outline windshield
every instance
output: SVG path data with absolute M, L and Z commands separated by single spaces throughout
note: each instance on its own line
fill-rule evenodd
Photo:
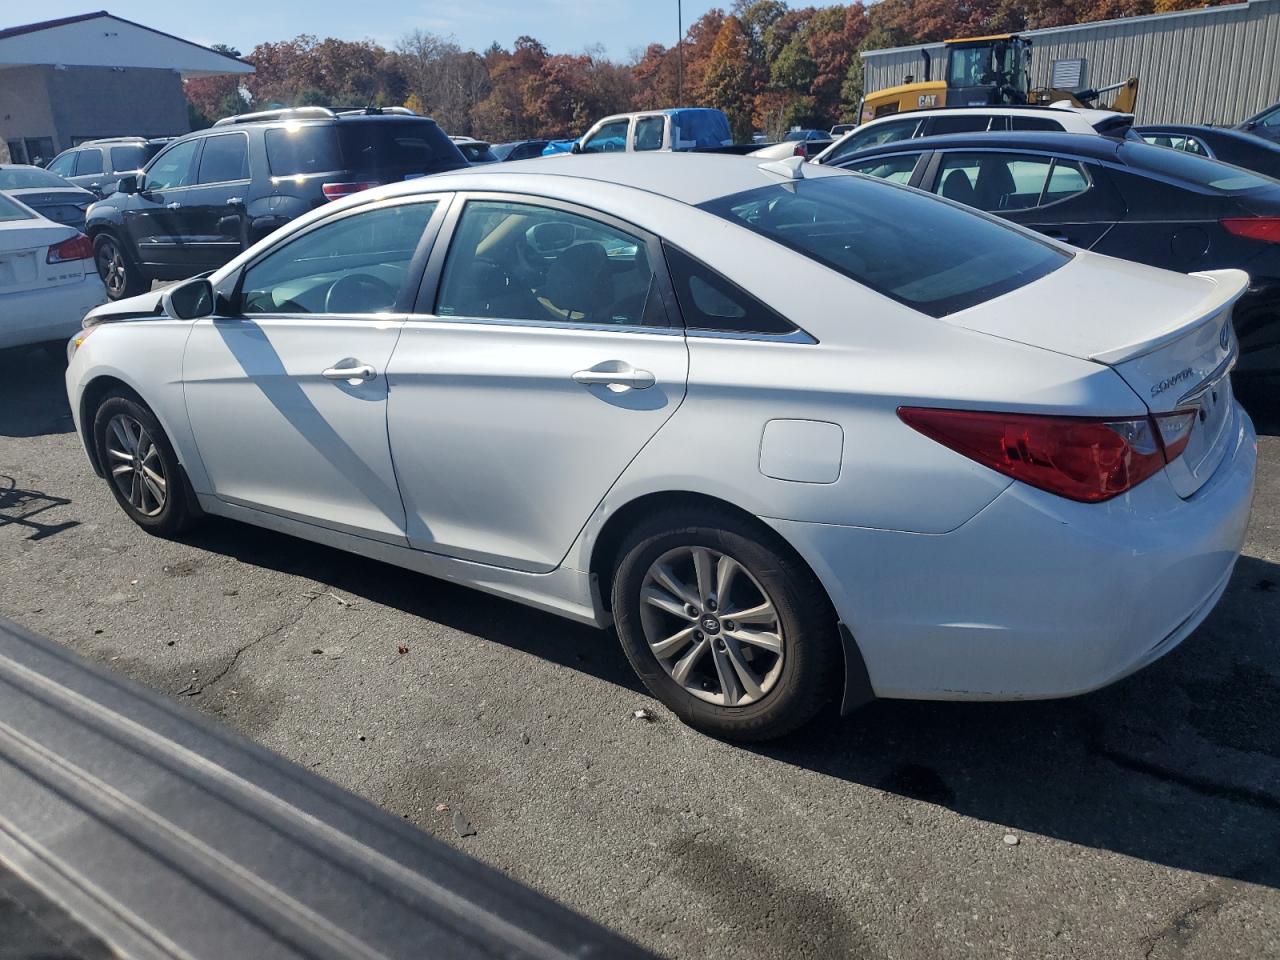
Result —
M 759 188 L 701 204 L 701 208 L 771 239 L 885 295 L 936 318 L 971 307 L 1035 281 L 1068 262 L 1070 254 L 1028 236 L 996 220 L 916 192 L 860 176 L 835 176 Z
M 0 190 L 5 190 L 35 188 L 67 188 L 73 186 L 69 182 L 56 175 L 38 167 L 9 167 L 0 169 Z
M 1271 186 L 1280 186 L 1280 182 L 1235 166 L 1183 151 L 1126 139 L 1120 146 L 1120 157 L 1129 166 L 1176 179 L 1223 194 L 1241 192 Z
M 1016 44 L 1005 41 L 974 47 L 954 47 L 949 50 L 948 87 L 1011 86 L 1021 90 L 1025 90 L 1025 79 L 1023 71 L 1019 68 Z

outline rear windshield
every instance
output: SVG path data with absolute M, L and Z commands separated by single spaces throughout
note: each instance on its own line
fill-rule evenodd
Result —
M 112 172 L 121 172 L 141 169 L 151 157 L 158 153 L 158 147 L 150 150 L 145 146 L 141 145 L 127 145 L 110 147 L 111 166 Z
M 1220 193 L 1234 193 L 1270 186 L 1278 186 L 1276 181 L 1235 166 L 1182 151 L 1126 139 L 1120 146 L 1120 157 L 1128 165 L 1134 168 L 1166 176 Z
M 13 202 L 2 194 L 0 194 L 0 223 L 22 220 L 33 219 L 33 214 L 24 208 Z
M 46 187 L 51 188 L 66 188 L 72 185 L 66 180 L 41 168 L 35 167 L 11 167 L 9 168 L 0 168 L 0 190 L 21 189 Z
M 930 316 L 941 317 L 981 303 L 1035 281 L 1070 261 L 1070 254 L 1028 236 L 1000 222 L 930 196 L 870 178 L 850 175 L 781 183 L 702 203 L 701 208 L 767 237 L 862 284 Z
M 417 173 L 427 174 L 466 166 L 466 160 L 434 121 L 407 119 L 329 123 L 278 127 L 267 130 L 265 137 L 269 168 L 273 176 L 284 177 L 326 172 L 345 171 L 373 175 L 392 169 L 401 175 Z

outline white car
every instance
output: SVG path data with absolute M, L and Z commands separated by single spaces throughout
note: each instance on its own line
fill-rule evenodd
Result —
M 925 109 L 887 115 L 861 124 L 813 158 L 816 163 L 833 163 L 867 147 L 920 137 L 986 131 L 1040 131 L 1121 136 L 1132 126 L 1134 115 L 1105 110 L 1064 106 L 992 106 Z
M 442 577 L 617 632 L 632 664 L 652 692 L 688 723 L 720 735 L 754 740 L 794 730 L 830 698 L 1005 699 L 1077 695 L 1127 675 L 1172 649 L 1209 613 L 1226 587 L 1246 532 L 1254 480 L 1257 441 L 1227 377 L 1237 351 L 1228 316 L 1248 277 L 1237 270 L 1185 276 L 1082 252 L 928 194 L 796 160 L 759 164 L 726 157 L 614 155 L 555 166 L 533 161 L 442 174 L 365 192 L 306 214 L 206 278 L 95 310 L 69 348 L 68 396 L 87 454 L 127 514 L 146 530 L 169 536 L 206 512 L 239 519 Z
M 69 182 L 49 171 L 33 165 L 11 164 L 0 164 L 0 191 L 55 222 L 84 231 L 87 208 L 97 199 L 96 195 Z
M 82 320 L 88 311 L 105 300 L 105 289 L 94 267 L 92 241 L 76 229 L 53 222 L 16 200 L 0 193 L 0 348 L 64 340 L 80 329 Z

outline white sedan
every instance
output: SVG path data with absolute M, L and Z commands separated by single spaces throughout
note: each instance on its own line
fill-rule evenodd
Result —
M 599 627 L 614 624 L 630 661 L 653 693 L 688 723 L 720 735 L 755 740 L 794 730 L 833 697 L 848 709 L 869 698 L 1002 699 L 1074 695 L 1110 683 L 1170 651 L 1206 617 L 1226 587 L 1248 524 L 1256 459 L 1254 428 L 1231 394 L 1231 306 L 1248 282 L 1238 270 L 1185 276 L 1085 253 L 918 191 L 822 167 L 709 156 L 624 154 L 478 168 L 387 186 L 314 210 L 206 278 L 95 310 L 71 349 L 67 391 L 90 460 L 131 519 L 157 535 L 175 534 L 207 512 L 242 520 L 440 576 Z
M 92 242 L 75 228 L 53 222 L 16 200 L 0 193 L 0 348 L 64 340 L 80 329 L 82 320 L 88 311 L 105 300 L 105 289 L 94 267 Z

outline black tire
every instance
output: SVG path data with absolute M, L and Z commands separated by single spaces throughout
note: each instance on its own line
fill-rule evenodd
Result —
M 810 570 L 781 539 L 766 528 L 722 509 L 678 508 L 655 514 L 633 529 L 620 546 L 612 588 L 612 608 L 617 631 L 628 660 L 650 691 L 685 723 L 711 735 L 737 741 L 756 742 L 782 737 L 807 723 L 837 692 L 842 662 L 836 618 L 827 595 Z M 660 558 L 683 547 L 704 547 L 735 560 L 755 579 L 773 605 L 784 639 L 782 666 L 773 686 L 756 701 L 735 707 L 711 703 L 689 692 L 663 667 L 647 639 L 641 613 L 641 594 L 649 568 Z
M 103 399 L 94 414 L 93 437 L 99 462 L 103 468 L 108 486 L 120 507 L 134 522 L 148 532 L 161 537 L 175 537 L 189 530 L 197 521 L 197 511 L 193 508 L 194 496 L 177 456 L 162 427 L 149 408 L 130 395 L 112 394 Z M 154 445 L 155 455 L 162 469 L 159 473 L 165 480 L 163 505 L 156 511 L 140 508 L 122 489 L 113 474 L 113 465 L 118 466 L 123 460 L 111 453 L 109 447 L 122 447 L 117 436 L 109 445 L 108 431 L 112 429 L 112 421 L 119 416 L 130 418 L 141 426 Z M 155 507 L 153 502 L 143 501 L 143 507 Z M 135 465 L 129 478 L 139 475 Z M 142 450 L 151 450 L 143 443 Z
M 150 283 L 144 276 L 124 244 L 113 234 L 104 231 L 94 238 L 94 260 L 96 269 L 106 288 L 108 299 L 115 301 L 138 295 L 150 290 Z

